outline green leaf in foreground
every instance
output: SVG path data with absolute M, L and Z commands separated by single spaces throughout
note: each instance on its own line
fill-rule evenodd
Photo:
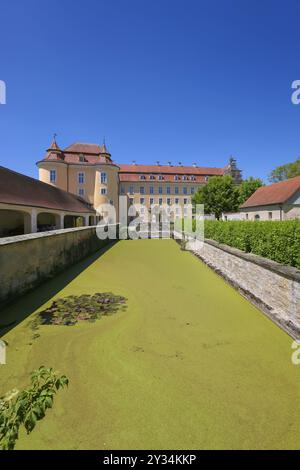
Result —
M 44 418 L 47 409 L 52 408 L 55 395 L 59 389 L 66 387 L 69 383 L 68 379 L 65 375 L 59 376 L 52 369 L 43 366 L 31 373 L 31 385 L 22 391 L 15 389 L 0 398 L 0 450 L 13 450 L 19 435 L 19 429 L 23 424 L 28 434 L 32 432 L 38 421 Z

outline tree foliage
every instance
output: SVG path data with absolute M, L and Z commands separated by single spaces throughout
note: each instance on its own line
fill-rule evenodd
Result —
M 242 205 L 257 189 L 263 185 L 263 181 L 259 178 L 249 177 L 249 178 L 243 181 L 238 188 L 239 192 L 239 205 Z
M 16 388 L 0 399 L 0 449 L 5 450 L 13 450 L 19 435 L 19 429 L 23 424 L 28 434 L 35 428 L 37 421 L 44 418 L 47 409 L 52 408 L 54 397 L 57 391 L 61 388 L 68 386 L 68 380 L 65 375 L 58 377 L 52 368 L 47 368 L 42 366 L 37 370 L 31 373 L 31 383 L 30 387 L 20 392 Z
M 239 204 L 239 193 L 238 188 L 234 185 L 232 177 L 228 175 L 224 176 L 214 176 L 210 177 L 206 185 L 200 188 L 194 195 L 192 200 L 194 204 L 204 204 L 204 210 L 206 214 L 214 214 L 217 219 L 221 218 L 222 212 L 226 212 L 237 211 Z
M 269 176 L 269 181 L 273 183 L 276 182 L 282 181 L 300 175 L 300 159 L 299 157 L 296 161 L 279 166 L 274 169 Z

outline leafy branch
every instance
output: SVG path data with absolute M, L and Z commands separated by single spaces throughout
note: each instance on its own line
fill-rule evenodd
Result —
M 16 442 L 19 436 L 19 430 L 22 424 L 29 435 L 35 427 L 37 422 L 45 417 L 46 410 L 53 407 L 54 397 L 58 390 L 68 385 L 68 378 L 64 375 L 59 377 L 53 369 L 42 366 L 31 374 L 31 383 L 30 387 L 20 392 L 16 389 L 12 390 L 0 399 L 0 450 L 13 450 Z

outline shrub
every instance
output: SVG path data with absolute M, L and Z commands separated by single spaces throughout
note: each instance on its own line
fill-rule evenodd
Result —
M 250 252 L 273 260 L 283 264 L 289 265 L 300 268 L 300 220 L 276 221 L 211 221 L 207 220 L 205 223 L 205 237 L 241 250 L 246 252 Z

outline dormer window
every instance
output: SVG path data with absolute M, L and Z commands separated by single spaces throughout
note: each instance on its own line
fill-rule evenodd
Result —
M 81 162 L 85 162 L 86 160 L 85 161 L 85 156 L 82 154 L 80 154 L 79 157 L 79 161 Z

